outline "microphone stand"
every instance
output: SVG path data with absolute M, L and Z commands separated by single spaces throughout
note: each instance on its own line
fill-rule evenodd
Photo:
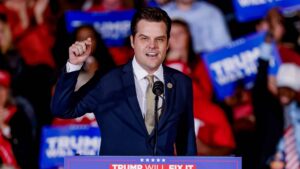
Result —
M 154 111 L 155 125 L 154 129 L 155 135 L 154 146 L 153 155 L 156 156 L 157 154 L 157 150 L 158 134 L 158 103 L 159 97 L 157 94 L 155 97 L 155 107 Z
M 160 81 L 156 81 L 153 85 L 153 86 L 152 90 L 155 95 L 155 100 L 154 117 L 155 119 L 154 120 L 155 124 L 154 131 L 155 136 L 154 141 L 153 155 L 156 156 L 157 154 L 158 135 L 158 105 L 159 97 L 164 91 L 164 84 Z

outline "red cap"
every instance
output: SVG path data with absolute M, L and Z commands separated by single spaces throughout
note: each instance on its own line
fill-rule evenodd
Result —
M 8 72 L 1 70 L 0 71 L 0 85 L 5 87 L 9 87 L 10 85 L 11 79 L 10 78 L 10 74 Z

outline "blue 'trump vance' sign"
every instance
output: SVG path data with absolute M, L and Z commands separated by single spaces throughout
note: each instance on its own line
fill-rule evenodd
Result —
M 88 125 L 73 125 L 69 126 L 48 126 L 43 128 L 41 144 L 40 157 L 40 169 L 51 169 L 55 168 L 62 167 L 64 163 L 64 157 L 69 156 L 75 156 L 76 154 L 85 155 L 98 155 L 101 142 L 100 131 L 98 127 L 92 127 Z
M 223 48 L 213 52 L 205 54 L 203 57 L 204 62 L 207 68 L 214 88 L 218 99 L 222 100 L 226 97 L 232 95 L 237 85 L 243 84 L 248 89 L 252 87 L 254 83 L 257 72 L 258 62 L 258 58 L 260 57 L 261 51 L 260 45 L 264 42 L 265 33 L 263 32 L 250 35 L 239 39 L 233 42 L 229 45 Z M 273 49 L 272 54 L 273 58 L 270 62 L 269 74 L 276 74 L 279 66 L 281 62 L 279 54 L 275 45 L 273 43 Z
M 82 25 L 92 25 L 95 29 L 96 31 L 100 33 L 106 45 L 111 46 L 122 46 L 126 42 L 126 38 L 127 38 L 131 35 L 130 29 L 130 25 L 131 19 L 135 11 L 133 10 L 122 10 L 124 11 L 101 12 L 90 12 L 74 11 L 70 11 L 66 12 L 66 17 L 65 15 L 67 29 L 70 33 L 72 32 L 78 27 Z
M 300 7 L 300 0 L 233 0 L 233 4 L 235 9 L 236 16 L 239 21 L 244 22 L 264 17 L 269 9 L 273 7 L 292 8 L 292 7 L 296 8 Z

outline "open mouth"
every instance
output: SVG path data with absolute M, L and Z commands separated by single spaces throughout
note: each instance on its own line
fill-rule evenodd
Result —
M 146 56 L 151 57 L 157 57 L 158 55 L 158 53 L 156 52 L 150 52 L 146 53 Z

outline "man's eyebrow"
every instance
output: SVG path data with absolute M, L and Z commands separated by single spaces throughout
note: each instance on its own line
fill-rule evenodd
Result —
M 147 35 L 141 34 L 137 36 L 139 37 L 143 36 L 144 37 L 149 37 Z
M 164 35 L 156 37 L 156 39 L 160 39 L 163 38 L 163 39 L 167 38 L 166 35 Z
M 164 39 L 168 37 L 166 35 L 163 35 L 155 37 L 155 39 L 162 39 L 163 38 Z M 150 37 L 144 34 L 139 34 L 138 37 Z

